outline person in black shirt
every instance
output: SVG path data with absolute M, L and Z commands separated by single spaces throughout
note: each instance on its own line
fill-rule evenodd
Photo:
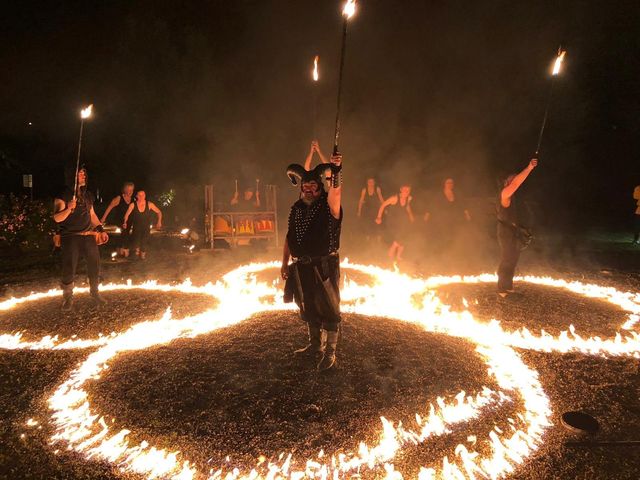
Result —
M 136 256 L 143 260 L 146 258 L 146 247 L 148 240 L 152 223 L 151 211 L 155 213 L 157 217 L 157 221 L 154 227 L 159 231 L 162 227 L 162 211 L 152 202 L 146 200 L 146 192 L 140 189 L 136 194 L 136 199 L 129 206 L 125 214 L 122 228 L 126 230 L 129 226 L 132 230 L 131 237 L 131 246 L 134 250 Z
M 288 229 L 284 245 L 281 273 L 283 279 L 287 281 L 285 287 L 285 301 L 295 300 L 299 307 L 302 320 L 308 324 L 309 344 L 294 353 L 307 357 L 321 357 L 317 367 L 319 371 L 326 371 L 335 366 L 339 327 L 341 320 L 339 306 L 339 258 L 338 254 L 343 213 L 341 206 L 342 157 L 339 153 L 331 157 L 330 163 L 318 165 L 313 171 L 307 171 L 300 165 L 294 164 L 290 165 L 287 172 L 293 184 L 300 183 L 301 191 L 300 199 L 294 203 L 290 211 Z M 327 170 L 331 171 L 330 191 L 325 192 L 324 181 Z M 292 256 L 293 263 L 289 265 Z
M 497 216 L 497 237 L 501 252 L 500 263 L 498 267 L 498 295 L 503 299 L 514 292 L 513 285 L 513 279 L 521 249 L 517 234 L 518 222 L 518 202 L 515 194 L 519 188 L 537 165 L 537 159 L 533 158 L 525 169 L 518 174 L 509 175 L 504 181 L 496 202 Z
M 77 174 L 77 184 L 76 191 L 69 189 L 55 198 L 53 219 L 59 226 L 61 239 L 62 275 L 61 287 L 63 291 L 63 300 L 62 307 L 63 311 L 71 311 L 73 306 L 73 293 L 75 274 L 80 256 L 84 256 L 86 261 L 90 287 L 90 294 L 94 302 L 98 306 L 106 303 L 99 294 L 99 270 L 100 262 L 98 244 L 106 243 L 108 238 L 94 210 L 94 197 L 87 189 L 87 172 L 85 168 L 81 168 Z
M 119 196 L 114 197 L 105 211 L 101 218 L 102 225 L 104 224 L 111 211 L 115 210 L 115 225 L 121 226 L 124 222 L 124 218 L 128 208 L 133 200 L 134 184 L 133 182 L 125 182 L 122 187 L 122 192 Z M 118 254 L 126 258 L 129 256 L 129 246 L 131 227 L 129 224 L 129 228 L 121 229 L 120 240 L 120 245 L 118 249 Z

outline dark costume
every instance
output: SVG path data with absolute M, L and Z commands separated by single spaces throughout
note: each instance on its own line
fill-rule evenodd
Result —
M 370 237 L 376 235 L 378 231 L 378 226 L 375 221 L 380 206 L 380 202 L 377 193 L 377 187 L 374 187 L 374 191 L 373 194 L 369 194 L 368 189 L 365 187 L 365 194 L 363 203 L 361 209 L 360 220 L 363 235 Z
M 128 204 L 123 196 L 124 195 L 120 194 L 120 200 L 118 205 L 113 209 L 114 213 L 115 220 L 115 224 L 121 227 L 124 222 L 124 218 L 129 207 L 134 200 L 131 198 Z M 131 232 L 131 223 L 128 223 L 126 228 L 121 228 L 120 240 L 120 248 L 129 249 L 130 240 Z
M 76 206 L 66 219 L 58 224 L 61 238 L 62 279 L 61 284 L 63 292 L 63 309 L 67 310 L 71 309 L 71 304 L 75 278 L 78 262 L 81 256 L 85 258 L 90 287 L 90 293 L 96 302 L 103 303 L 98 293 L 100 269 L 100 262 L 99 251 L 91 221 L 90 212 L 94 202 L 94 197 L 85 187 L 81 187 L 78 192 Z M 66 204 L 73 199 L 73 191 L 69 189 L 59 196 Z
M 433 248 L 437 253 L 441 253 L 455 245 L 455 242 L 465 226 L 466 221 L 464 211 L 465 211 L 464 204 L 456 194 L 453 201 L 449 201 L 444 192 L 440 191 L 434 198 L 430 210 L 431 215 L 430 222 L 430 231 L 433 242 Z
M 518 225 L 518 203 L 515 193 L 511 198 L 511 202 L 509 207 L 503 207 L 501 203 L 501 194 L 498 194 L 496 206 L 498 223 L 497 224 L 497 237 L 501 252 L 501 256 L 500 263 L 498 267 L 498 291 L 502 293 L 513 290 L 513 279 L 520 254 L 521 248 L 515 225 Z
M 315 181 L 321 191 L 320 197 L 308 206 L 301 198 L 292 206 L 289 217 L 287 239 L 288 248 L 294 262 L 289 265 L 289 272 L 285 289 L 285 301 L 295 300 L 300 309 L 301 318 L 308 324 L 309 336 L 309 346 L 295 352 L 301 354 L 324 354 L 318 366 L 319 370 L 330 369 L 335 363 L 335 354 L 338 338 L 339 324 L 341 320 L 339 305 L 339 279 L 340 275 L 338 254 L 343 213 L 341 208 L 339 218 L 335 218 L 331 213 L 328 201 L 328 195 L 323 188 L 323 181 L 326 171 L 329 167 L 325 164 L 317 167 L 309 173 L 297 164 L 293 170 L 291 165 L 288 172 L 293 183 L 297 183 L 295 177 L 304 182 Z
M 401 205 L 400 196 L 397 194 L 398 198 L 397 204 L 388 204 L 384 211 L 384 221 L 383 225 L 385 230 L 384 238 L 386 242 L 390 244 L 394 242 L 394 241 L 401 245 L 406 245 L 412 226 L 407 208 L 409 205 L 409 198 L 404 205 Z
M 137 249 L 141 252 L 146 252 L 146 247 L 150 232 L 152 221 L 151 211 L 149 208 L 149 202 L 145 199 L 144 207 L 142 211 L 139 210 L 137 202 L 132 203 L 134 206 L 129 218 L 127 225 L 128 227 L 132 228 L 131 239 L 131 248 Z

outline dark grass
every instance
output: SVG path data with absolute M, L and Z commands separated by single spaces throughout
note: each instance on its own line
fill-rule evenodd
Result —
M 492 386 L 494 382 L 487 376 L 487 367 L 474 351 L 475 346 L 466 341 L 428 333 L 418 327 L 392 320 L 347 315 L 345 319 L 339 351 L 339 369 L 320 376 L 314 369 L 314 363 L 299 360 L 292 355 L 293 349 L 305 343 L 305 326 L 291 313 L 259 314 L 240 325 L 193 339 L 177 340 L 168 345 L 122 355 L 111 364 L 108 374 L 90 388 L 92 402 L 100 412 L 117 412 L 115 425 L 134 430 L 140 439 L 155 438 L 159 446 L 178 448 L 199 465 L 223 466 L 228 455 L 232 464 L 251 469 L 260 455 L 275 460 L 281 452 L 293 452 L 298 459 L 314 458 L 321 449 L 328 454 L 356 449 L 360 441 L 374 442 L 381 429 L 380 416 L 414 426 L 416 412 L 426 416 L 428 404 L 440 396 L 450 399 L 462 389 L 474 395 L 484 385 Z M 439 451 L 451 450 L 451 445 L 443 443 Z M 413 462 L 425 459 L 412 456 Z
M 122 332 L 132 325 L 145 320 L 158 320 L 170 307 L 173 318 L 181 318 L 203 312 L 214 307 L 217 302 L 212 296 L 201 294 L 186 294 L 179 292 L 155 292 L 142 289 L 105 292 L 101 294 L 107 304 L 98 308 L 94 306 L 88 294 L 74 294 L 74 310 L 70 312 L 62 312 L 60 308 L 61 297 L 57 297 L 22 303 L 11 309 L 0 313 L 0 323 L 3 332 L 23 332 L 23 340 L 37 340 L 43 336 L 57 334 L 62 339 L 67 339 L 75 335 L 82 339 L 94 338 L 101 334 L 107 335 L 113 332 Z
M 369 337 L 376 329 L 366 328 L 364 336 L 347 334 L 352 325 L 369 319 L 350 316 L 345 324 L 345 339 L 339 348 L 340 368 L 335 376 L 319 379 L 284 355 L 275 363 L 262 362 L 266 355 L 277 357 L 303 342 L 303 326 L 290 317 L 280 321 L 266 314 L 229 330 L 228 340 L 216 340 L 221 332 L 145 351 L 148 363 L 132 374 L 133 381 L 95 383 L 90 390 L 96 401 L 120 421 L 132 422 L 153 441 L 184 445 L 195 458 L 205 458 L 207 437 L 216 438 L 220 419 L 201 405 L 203 394 L 216 401 L 228 400 L 226 408 L 247 416 L 227 419 L 229 446 L 239 445 L 238 451 L 251 461 L 258 445 L 312 451 L 326 442 L 320 427 L 328 420 L 336 432 L 344 430 L 343 441 L 350 446 L 357 442 L 365 427 L 351 427 L 350 418 L 367 419 L 375 429 L 380 414 L 406 419 L 441 392 L 456 393 L 460 386 L 469 390 L 487 373 L 474 371 L 467 361 L 478 357 L 465 348 L 447 351 L 453 338 L 426 335 L 424 344 L 405 331 L 406 325 L 390 322 L 399 333 Z M 539 371 L 542 384 L 551 400 L 554 425 L 546 432 L 541 449 L 509 477 L 520 479 L 640 479 L 639 447 L 565 447 L 566 440 L 581 440 L 559 426 L 562 411 L 579 409 L 597 416 L 603 428 L 592 440 L 640 440 L 640 361 L 627 358 L 607 359 L 576 354 L 552 354 L 522 351 L 525 362 Z M 0 479 L 101 479 L 122 478 L 112 466 L 89 461 L 63 451 L 56 455 L 46 441 L 51 433 L 45 399 L 89 351 L 65 352 L 1 351 L 0 356 Z M 585 337 L 595 333 L 610 338 L 625 318 L 617 307 L 558 290 L 532 286 L 520 302 L 500 306 L 493 299 L 493 285 L 478 286 L 476 313 L 481 318 L 498 317 L 506 328 L 525 326 L 535 332 L 543 328 L 553 334 L 573 323 Z M 251 253 L 228 255 L 224 253 L 213 255 L 169 255 L 152 257 L 147 263 L 108 264 L 103 270 L 106 281 L 158 279 L 169 283 L 191 277 L 197 284 L 215 279 L 238 264 L 255 258 Z M 550 269 L 531 261 L 532 252 L 524 252 L 522 271 L 615 286 L 621 290 L 638 291 L 640 276 L 624 262 L 608 261 L 586 263 L 579 267 Z M 500 425 L 511 412 L 499 409 L 487 413 L 487 420 L 470 423 L 442 439 L 408 450 L 397 460 L 409 477 L 415 466 L 452 449 L 456 442 L 466 443 L 466 436 Z M 57 287 L 56 264 L 22 266 L 2 265 L 3 282 L 0 293 L 5 297 Z M 326 396 L 326 403 L 318 404 L 291 390 L 264 390 L 264 397 L 251 396 L 253 387 L 261 391 L 270 381 L 268 374 L 314 382 L 310 393 L 329 392 L 338 387 L 362 389 L 363 395 Z M 91 334 L 125 327 L 138 317 L 120 318 L 135 310 L 124 308 L 92 325 L 91 316 L 77 315 L 75 328 Z M 135 419 L 135 395 L 120 397 L 115 392 L 126 387 L 150 397 L 156 392 L 150 412 Z M 285 336 L 264 344 L 263 350 L 252 356 L 242 345 L 251 347 L 256 337 L 282 331 L 287 322 L 292 323 Z M 180 418 L 190 417 L 192 423 L 170 427 L 164 407 L 182 402 L 184 412 L 173 411 Z M 403 376 L 396 363 L 399 351 L 408 358 L 416 358 L 414 374 Z M 235 377 L 238 386 L 225 396 L 210 387 L 217 374 L 230 385 Z M 232 435 L 242 422 L 256 434 L 252 443 Z M 450 302 L 455 305 L 457 297 L 473 298 L 467 287 L 451 286 Z M 450 356 L 460 355 L 469 373 L 448 366 Z M 270 330 L 248 329 L 253 321 L 263 321 L 279 328 Z M 267 408 L 270 418 L 238 400 L 243 398 Z M 29 416 L 44 422 L 42 431 L 24 426 Z M 309 437 L 292 435 L 298 424 L 308 425 Z M 125 366 L 129 356 L 122 355 L 113 364 L 114 373 Z M 42 333 L 55 318 L 43 313 L 40 321 Z M 154 315 L 166 308 L 149 297 Z M 289 410 L 278 399 L 290 399 L 300 408 Z M 26 329 L 30 318 L 20 318 L 17 327 Z M 276 433 L 263 441 L 260 428 Z M 357 369 L 366 375 L 339 377 Z M 405 348 L 416 343 L 423 346 L 412 353 Z M 193 371 L 204 375 L 204 381 L 194 380 Z M 184 296 L 184 313 L 188 313 L 189 296 Z M 196 411 L 204 412 L 204 422 L 198 422 Z M 231 368 L 219 369 L 222 358 Z M 412 388 L 420 389 L 422 397 L 414 395 Z M 131 354 L 132 368 L 139 362 Z M 150 352 L 156 352 L 162 369 Z M 237 361 L 228 356 L 239 351 Z M 177 364 L 170 365 L 171 351 Z

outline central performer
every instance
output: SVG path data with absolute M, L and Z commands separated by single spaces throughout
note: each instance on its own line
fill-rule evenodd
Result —
M 340 321 L 339 266 L 340 261 L 338 254 L 343 213 L 341 208 L 342 156 L 338 153 L 332 156 L 329 164 L 322 164 L 309 171 L 297 164 L 290 165 L 286 172 L 294 185 L 300 184 L 300 198 L 291 208 L 288 224 L 288 231 L 284 245 L 281 273 L 285 283 L 285 302 L 295 301 L 300 309 L 301 319 L 308 324 L 309 344 L 295 353 L 306 358 L 319 360 L 317 367 L 319 371 L 327 371 L 335 366 Z M 327 172 L 331 173 L 328 192 L 324 189 Z

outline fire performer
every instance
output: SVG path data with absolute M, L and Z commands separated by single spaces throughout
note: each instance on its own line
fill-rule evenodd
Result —
M 73 293 L 75 274 L 80 256 L 84 256 L 87 266 L 91 297 L 96 307 L 106 303 L 99 293 L 99 273 L 100 261 L 98 245 L 108 242 L 108 235 L 104 231 L 101 223 L 94 210 L 94 197 L 87 189 L 88 174 L 86 169 L 83 167 L 77 170 L 75 184 L 75 192 L 70 188 L 65 191 L 54 200 L 54 212 L 53 219 L 59 226 L 61 238 L 62 273 L 61 287 L 63 291 L 62 311 L 71 311 L 73 306 Z
M 116 220 L 115 224 L 119 226 L 124 224 L 124 218 L 129 207 L 133 200 L 134 184 L 133 182 L 125 182 L 122 187 L 121 194 L 113 198 L 101 218 L 101 223 L 104 224 L 111 211 L 115 211 Z M 131 224 L 128 228 L 121 230 L 120 241 L 120 245 L 118 249 L 118 255 L 122 256 L 126 258 L 129 256 L 129 245 L 131 229 Z
M 403 184 L 400 188 L 399 193 L 390 197 L 381 204 L 375 221 L 378 225 L 382 224 L 383 215 L 386 213 L 386 234 L 387 240 L 390 245 L 388 252 L 388 256 L 392 262 L 403 261 L 402 257 L 406 244 L 406 238 L 408 235 L 409 225 L 415 221 L 411 205 L 412 200 L 411 193 L 411 186 Z
M 501 252 L 501 257 L 498 269 L 498 294 L 502 299 L 513 293 L 513 279 L 521 249 L 520 228 L 518 214 L 518 205 L 516 192 L 537 165 L 538 160 L 534 158 L 529 161 L 528 166 L 519 173 L 510 175 L 502 182 L 501 189 L 496 202 L 498 224 L 497 225 L 497 237 Z
M 377 226 L 375 221 L 379 208 L 384 202 L 380 186 L 377 185 L 374 177 L 368 177 L 366 181 L 366 186 L 361 191 L 357 209 L 357 215 L 360 220 L 362 230 L 368 242 L 377 236 Z
M 152 202 L 146 200 L 146 192 L 140 189 L 136 194 L 136 201 L 131 203 L 128 208 L 124 218 L 123 229 L 131 227 L 132 231 L 131 238 L 131 245 L 135 250 L 135 254 L 143 261 L 146 257 L 146 246 L 150 232 L 151 224 L 151 212 L 157 213 L 157 221 L 155 227 L 158 230 L 162 228 L 162 211 Z
M 335 366 L 339 326 L 341 319 L 339 305 L 339 258 L 338 254 L 343 213 L 341 206 L 342 160 L 341 154 L 337 153 L 330 158 L 330 164 L 320 164 L 313 171 L 308 171 L 298 164 L 293 164 L 288 167 L 287 173 L 293 184 L 300 183 L 301 198 L 293 204 L 289 217 L 288 232 L 284 244 L 281 275 L 286 282 L 285 289 L 285 302 L 295 300 L 300 309 L 301 318 L 308 324 L 309 344 L 295 353 L 307 358 L 321 358 L 317 366 L 319 371 L 327 371 Z M 325 191 L 324 179 L 328 170 L 332 171 L 329 192 Z M 293 262 L 289 264 L 291 257 Z

